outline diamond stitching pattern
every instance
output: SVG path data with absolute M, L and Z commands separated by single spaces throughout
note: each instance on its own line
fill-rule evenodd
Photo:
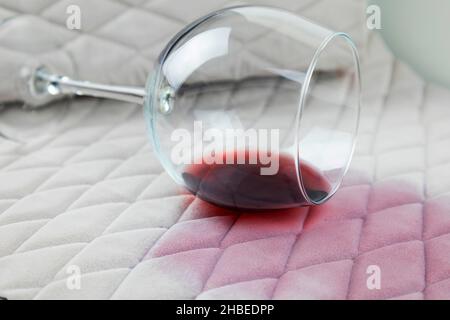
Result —
M 450 231 L 448 194 L 450 186 L 445 178 L 450 157 L 444 150 L 450 135 L 447 124 L 450 119 L 450 111 L 444 101 L 450 97 L 448 90 L 426 84 L 401 63 L 392 58 L 376 35 L 370 35 L 366 42 L 367 51 L 363 58 L 366 89 L 364 93 L 361 137 L 352 167 L 342 189 L 330 202 L 321 207 L 293 210 L 274 216 L 260 217 L 250 214 L 237 214 L 225 209 L 216 209 L 187 194 L 182 194 L 162 169 L 148 144 L 139 108 L 125 104 L 87 99 L 75 100 L 68 103 L 67 116 L 53 134 L 32 139 L 23 144 L 0 143 L 0 295 L 15 298 L 177 298 L 334 299 L 388 298 L 432 299 L 450 297 L 448 238 Z M 60 50 L 69 56 L 73 66 L 63 66 L 63 70 L 74 70 L 80 78 L 117 83 L 142 84 L 151 61 L 173 32 L 193 18 L 173 9 L 168 1 L 103 1 L 103 12 L 79 34 L 66 31 L 60 10 L 65 7 L 65 1 L 34 1 L 32 7 L 21 7 L 20 2 L 4 0 L 0 6 L 0 16 L 10 28 L 29 32 L 28 23 L 62 34 L 58 43 L 36 45 L 32 51 L 45 54 L 52 50 Z M 168 34 L 149 30 L 149 41 L 116 32 L 135 17 L 144 24 L 147 16 L 151 23 L 164 25 Z M 25 43 L 4 41 L 15 32 L 0 32 L 0 55 L 7 50 L 23 63 L 29 53 Z M 315 1 L 287 1 L 286 7 L 314 17 L 330 0 Z M 366 267 L 371 264 L 379 264 L 382 270 L 382 290 L 369 291 L 366 286 Z M 83 289 L 74 293 L 66 288 L 67 267 L 72 264 L 81 266 Z M 86 48 L 91 48 L 93 57 L 106 50 L 118 53 L 103 65 L 88 66 L 82 60 Z M 226 1 L 199 1 L 198 16 L 212 9 L 226 5 Z M 358 40 L 361 20 L 345 23 Z M 341 0 L 356 8 L 363 7 L 359 1 Z M 106 66 L 122 61 L 118 70 L 108 70 Z M 89 1 L 75 1 L 83 8 Z M 92 72 L 97 66 L 103 72 Z

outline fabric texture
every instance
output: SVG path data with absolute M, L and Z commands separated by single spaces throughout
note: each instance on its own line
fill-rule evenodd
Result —
M 293 1 L 282 2 L 290 9 L 341 30 L 346 26 L 362 39 L 363 106 L 359 138 L 355 156 L 343 186 L 329 202 L 317 207 L 293 209 L 271 214 L 238 213 L 210 205 L 180 190 L 160 166 L 148 142 L 141 108 L 130 104 L 96 99 L 64 100 L 36 112 L 26 112 L 14 107 L 3 109 L 0 119 L 1 133 L 14 138 L 0 140 L 0 296 L 10 299 L 398 299 L 450 299 L 450 154 L 449 149 L 450 91 L 423 81 L 406 66 L 392 57 L 377 34 L 370 34 L 366 42 L 362 38 L 362 17 L 350 12 L 348 6 L 334 5 L 337 1 Z M 0 29 L 0 101 L 11 101 L 18 96 L 15 87 L 2 76 L 13 75 L 28 58 L 51 59 L 53 66 L 84 79 L 123 84 L 142 84 L 154 58 L 172 34 L 197 16 L 223 5 L 221 1 L 192 1 L 186 6 L 167 1 L 21 1 L 0 0 L 0 19 L 4 19 Z M 68 3 L 79 3 L 84 12 L 96 12 L 84 16 L 82 32 L 67 31 L 64 27 Z M 370 290 L 366 284 L 372 266 L 377 266 L 381 272 L 381 289 Z M 81 273 L 80 290 L 68 287 L 77 268 Z M 339 1 L 359 11 L 364 5 L 358 1 Z M 141 23 L 151 23 L 143 30 L 132 26 Z M 334 13 L 323 21 L 324 8 Z

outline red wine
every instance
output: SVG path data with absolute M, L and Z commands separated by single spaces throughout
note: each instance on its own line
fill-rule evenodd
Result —
M 284 209 L 306 205 L 306 201 L 301 192 L 298 184 L 294 158 L 289 155 L 278 154 L 279 168 L 275 175 L 261 175 L 261 168 L 271 166 L 261 164 L 258 156 L 255 164 L 248 164 L 249 160 L 244 164 L 206 164 L 203 160 L 198 164 L 189 165 L 184 168 L 182 174 L 186 187 L 194 194 L 206 201 L 224 207 L 241 210 L 263 210 Z M 326 179 L 317 169 L 301 160 L 301 169 L 303 180 L 308 196 L 315 201 L 319 201 L 325 198 L 331 190 L 330 186 Z M 239 157 L 244 157 L 248 160 L 250 155 L 250 151 L 241 151 L 230 154 L 223 154 L 224 163 L 227 156 L 234 157 L 235 161 Z

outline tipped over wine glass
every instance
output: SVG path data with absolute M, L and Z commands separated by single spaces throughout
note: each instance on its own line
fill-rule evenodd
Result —
M 241 210 L 272 210 L 322 204 L 337 191 L 347 171 L 353 154 L 359 120 L 360 98 L 360 75 L 358 53 L 350 37 L 346 33 L 335 32 L 287 11 L 261 6 L 239 6 L 216 11 L 188 25 L 171 40 L 162 52 L 145 88 L 106 85 L 76 80 L 52 73 L 50 68 L 42 65 L 29 74 L 27 82 L 28 102 L 37 106 L 53 98 L 71 95 L 85 95 L 142 104 L 155 153 L 167 172 L 177 183 L 204 200 L 220 206 Z

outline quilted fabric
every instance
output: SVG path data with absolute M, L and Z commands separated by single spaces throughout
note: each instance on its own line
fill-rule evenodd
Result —
M 355 157 L 343 187 L 329 202 L 321 206 L 288 210 L 274 214 L 238 213 L 214 207 L 180 190 L 162 169 L 148 144 L 141 107 L 111 101 L 88 99 L 67 100 L 33 113 L 9 107 L 1 113 L 1 133 L 16 139 L 2 139 L 0 145 L 0 296 L 12 299 L 78 299 L 225 299 L 427 299 L 450 298 L 450 154 L 449 149 L 450 91 L 425 83 L 407 67 L 393 58 L 376 35 L 370 35 L 363 51 L 364 93 L 360 135 Z M 25 2 L 1 0 L 0 18 L 11 18 L 6 29 L 0 27 L 0 52 L 2 73 L 55 42 L 76 59 L 88 51 L 92 61 L 84 61 L 76 67 L 77 74 L 95 80 L 132 84 L 144 81 L 144 69 L 149 67 L 148 56 L 155 57 L 169 33 L 191 19 L 190 10 L 161 1 L 102 1 L 95 19 L 85 21 L 87 30 L 75 36 L 56 25 L 64 23 L 66 0 Z M 153 18 L 157 32 L 146 32 L 141 36 L 153 38 L 136 51 L 124 26 L 132 25 L 131 21 L 149 20 L 147 14 Z M 323 12 L 326 1 L 285 1 L 291 8 L 306 12 Z M 381 272 L 381 289 L 369 290 L 366 284 L 369 266 L 378 266 Z M 48 35 L 46 41 L 29 44 L 30 31 L 18 32 L 30 24 Z M 73 266 L 81 271 L 81 289 L 68 288 Z M 12 101 L 17 92 L 2 79 L 0 98 Z M 92 72 L 103 63 L 120 65 L 118 73 Z M 195 1 L 198 11 L 209 11 L 211 1 Z M 112 63 L 105 54 L 116 50 L 125 54 L 112 55 Z M 88 6 L 94 1 L 76 1 Z M 60 66 L 66 66 L 62 55 Z

